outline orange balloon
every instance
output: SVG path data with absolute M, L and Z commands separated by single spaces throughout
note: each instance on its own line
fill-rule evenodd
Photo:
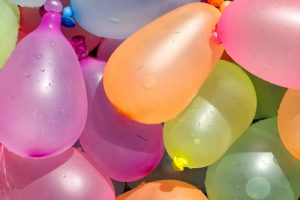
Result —
M 223 51 L 223 46 L 212 42 L 211 38 L 212 32 L 220 16 L 220 11 L 210 4 L 197 2 L 183 6 L 172 11 L 157 19 L 134 34 L 122 43 L 112 55 L 109 60 L 104 73 L 104 86 L 106 94 L 115 107 L 119 109 L 120 112 L 137 121 L 148 124 L 154 124 L 163 122 L 172 119 L 186 107 L 197 93 L 200 86 L 202 85 L 221 56 Z
M 286 93 L 281 103 L 278 114 L 278 127 L 280 136 L 283 143 L 290 153 L 295 157 L 300 160 L 300 90 L 290 89 L 286 92 Z
M 162 181 L 157 181 L 143 184 L 134 189 L 127 192 L 117 197 L 116 200 L 177 200 L 175 199 L 182 200 L 207 200 L 207 197 L 203 194 L 201 190 L 198 189 L 194 186 L 184 182 L 175 180 L 160 180 Z

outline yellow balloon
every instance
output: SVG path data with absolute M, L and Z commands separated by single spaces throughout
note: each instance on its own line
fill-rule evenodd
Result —
M 199 168 L 207 166 L 217 161 L 227 150 L 231 145 L 246 129 L 252 121 L 255 115 L 257 101 L 254 87 L 251 81 L 245 72 L 238 66 L 232 63 L 220 60 L 215 69 L 204 84 L 200 89 L 197 95 L 189 106 L 176 118 L 165 123 L 164 128 L 164 141 L 166 149 L 173 159 L 173 166 L 178 170 L 183 170 L 184 167 L 195 168 Z
M 10 2 L 10 0 L 1 0 L 0 3 L 0 69 L 1 69 L 10 55 L 16 44 L 17 40 L 19 25 L 19 11 L 18 6 Z

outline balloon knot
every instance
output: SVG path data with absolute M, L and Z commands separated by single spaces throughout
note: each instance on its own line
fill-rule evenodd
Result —
M 85 41 L 85 37 L 80 35 L 78 36 L 73 36 L 70 42 L 74 49 L 77 55 L 79 60 L 81 60 L 87 57 L 88 55 L 88 51 Z
M 173 161 L 172 165 L 174 170 L 177 171 L 183 171 L 186 166 L 188 165 L 188 161 L 184 158 L 180 157 L 176 157 L 176 155 L 173 159 Z
M 222 42 L 220 38 L 216 28 L 212 31 L 211 39 L 214 43 L 218 44 L 222 44 Z
M 214 6 L 219 8 L 222 4 L 224 1 L 225 0 L 208 0 L 208 3 Z
M 76 23 L 74 19 L 72 18 L 73 16 L 73 11 L 71 7 L 69 6 L 68 6 L 64 8 L 62 14 L 62 25 L 68 28 L 72 28 L 75 27 Z

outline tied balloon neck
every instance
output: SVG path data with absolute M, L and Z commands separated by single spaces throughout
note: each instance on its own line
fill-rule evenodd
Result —
M 208 0 L 208 3 L 218 8 L 222 7 L 221 6 L 224 2 L 224 0 Z
M 183 171 L 186 166 L 188 165 L 188 161 L 184 158 L 180 157 L 176 157 L 176 155 L 173 159 L 172 166 L 174 170 L 179 172 Z
M 215 29 L 213 29 L 211 36 L 211 40 L 215 43 L 219 45 L 223 43 L 222 42 L 219 34 L 217 29 L 217 25 Z
M 73 11 L 71 7 L 69 6 L 63 7 L 60 1 L 61 0 L 49 0 L 40 8 L 39 12 L 41 17 L 43 17 L 45 13 L 50 12 L 56 12 L 61 14 L 61 25 L 68 28 L 74 28 L 76 25 L 76 23 L 74 19 L 73 18 Z
M 88 51 L 87 46 L 85 41 L 85 37 L 80 35 L 76 35 L 78 36 L 73 36 L 70 42 L 74 49 L 76 53 L 79 60 L 80 60 L 84 59 L 88 57 Z

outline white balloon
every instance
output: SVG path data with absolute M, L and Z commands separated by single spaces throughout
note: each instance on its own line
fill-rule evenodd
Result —
M 23 7 L 40 7 L 47 1 L 45 0 L 10 0 L 14 3 Z

